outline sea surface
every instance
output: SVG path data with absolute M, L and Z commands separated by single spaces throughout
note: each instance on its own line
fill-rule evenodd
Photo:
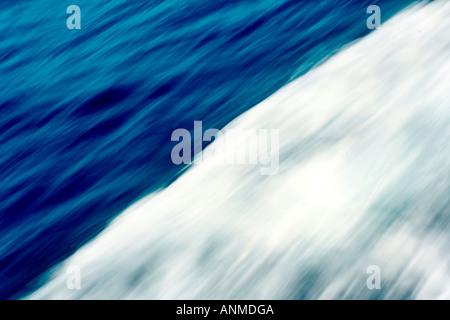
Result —
M 450 36 L 449 1 L 289 1 L 275 0 L 243 1 L 127 1 L 123 0 L 58 2 L 45 0 L 0 2 L 0 299 L 42 298 L 47 299 L 201 298 L 206 299 L 320 299 L 448 298 L 450 294 L 449 250 L 450 190 Z M 272 177 L 261 176 L 249 167 L 176 166 L 171 162 L 172 132 L 179 127 L 193 131 L 194 121 L 202 121 L 204 129 L 267 127 L 280 129 L 280 171 Z M 382 268 L 384 290 L 366 290 L 366 267 L 377 264 Z M 71 265 L 81 266 L 82 290 L 66 289 L 66 268 Z M 382 28 L 371 31 L 366 26 L 368 5 L 378 5 L 382 11 Z M 81 7 L 81 30 L 67 30 L 67 8 L 71 3 Z

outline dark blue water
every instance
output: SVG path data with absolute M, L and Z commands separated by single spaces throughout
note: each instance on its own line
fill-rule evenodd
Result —
M 366 8 L 371 4 L 381 5 L 383 19 L 387 19 L 411 1 L 172 1 L 133 2 L 124 0 L 59 2 L 58 1 L 2 1 L 0 5 L 0 298 L 19 298 L 38 287 L 43 280 L 40 275 L 100 232 L 111 219 L 139 198 L 172 182 L 182 168 L 172 164 L 170 157 L 172 131 L 180 127 L 192 129 L 194 120 L 202 120 L 204 128 L 221 128 L 237 116 L 263 100 L 293 78 L 307 72 L 310 68 L 348 43 L 368 33 Z M 82 8 L 82 30 L 67 30 L 66 25 L 66 7 L 74 3 Z

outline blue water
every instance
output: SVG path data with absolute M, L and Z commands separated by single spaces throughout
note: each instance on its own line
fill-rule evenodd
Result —
M 170 157 L 172 131 L 177 128 L 192 128 L 194 120 L 202 120 L 204 128 L 221 128 L 242 113 L 266 98 L 295 77 L 300 76 L 347 44 L 367 34 L 366 9 L 371 3 L 381 5 L 383 20 L 388 18 L 413 1 L 284 1 L 266 0 L 256 1 L 162 1 L 134 2 L 122 0 L 108 1 L 72 1 L 82 8 L 82 30 L 67 30 L 66 25 L 68 2 L 37 1 L 4 1 L 0 3 L 0 219 L 0 299 L 19 298 L 39 287 L 46 280 L 39 276 L 100 232 L 110 220 L 136 200 L 153 191 L 168 186 L 179 174 L 181 168 L 172 164 Z

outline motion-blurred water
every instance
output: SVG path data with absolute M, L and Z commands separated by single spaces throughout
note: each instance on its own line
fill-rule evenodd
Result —
M 399 14 L 383 26 L 381 30 L 346 48 L 323 64 L 286 86 L 269 98 L 231 123 L 229 128 L 280 128 L 280 173 L 274 176 L 261 176 L 250 166 L 218 166 L 203 164 L 192 168 L 165 190 L 151 195 L 124 212 L 98 237 L 75 254 L 55 272 L 54 279 L 31 297 L 36 298 L 210 298 L 266 299 L 329 298 L 373 299 L 450 298 L 450 232 L 450 156 L 450 70 L 449 3 L 436 2 L 427 6 L 417 6 Z M 67 265 L 81 266 L 83 290 L 70 291 L 65 288 Z M 382 290 L 368 290 L 366 268 L 375 264 L 382 269 Z
M 82 29 L 70 31 L 65 27 L 66 5 L 48 1 L 8 2 L 0 3 L 0 104 L 1 196 L 0 209 L 0 298 L 21 297 L 43 285 L 32 297 L 45 298 L 392 298 L 448 297 L 449 149 L 448 83 L 449 62 L 448 7 L 441 1 L 403 13 L 361 42 L 353 43 L 330 59 L 339 49 L 366 34 L 366 9 L 371 3 L 380 5 L 385 20 L 412 1 L 262 1 L 155 1 L 145 4 L 116 1 L 75 3 L 82 8 Z M 196 166 L 179 177 L 180 168 L 170 162 L 170 133 L 177 127 L 191 128 L 194 120 L 202 120 L 205 127 L 222 127 L 243 113 L 230 126 L 280 128 L 280 173 L 267 179 L 248 168 Z M 372 263 L 382 266 L 385 290 L 369 291 L 365 286 L 365 268 Z M 69 263 L 81 266 L 83 290 L 67 291 L 64 270 Z M 79 248 L 99 233 L 111 219 L 136 200 L 147 194 L 152 194 L 120 215 L 106 230 L 86 246 Z M 54 271 L 54 280 L 46 284 L 49 268 L 76 251 L 75 255 Z M 296 80 L 253 109 L 245 112 L 297 76 Z M 310 68 L 326 57 L 328 61 L 309 72 Z

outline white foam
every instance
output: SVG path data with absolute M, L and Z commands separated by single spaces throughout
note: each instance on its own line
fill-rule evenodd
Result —
M 450 298 L 449 244 L 450 118 L 450 3 L 438 1 L 425 6 L 419 5 L 403 11 L 368 36 L 346 48 L 317 68 L 286 86 L 269 98 L 231 123 L 228 128 L 274 128 L 280 130 L 280 170 L 276 176 L 261 176 L 254 166 L 212 166 L 205 164 L 192 167 L 167 189 L 151 195 L 132 206 L 115 219 L 101 234 L 53 271 L 51 280 L 29 297 L 35 299 L 210 299 L 359 298 Z M 369 290 L 366 286 L 366 267 L 380 265 L 382 290 Z M 78 265 L 81 269 L 81 290 L 69 290 L 66 286 L 68 265 Z

